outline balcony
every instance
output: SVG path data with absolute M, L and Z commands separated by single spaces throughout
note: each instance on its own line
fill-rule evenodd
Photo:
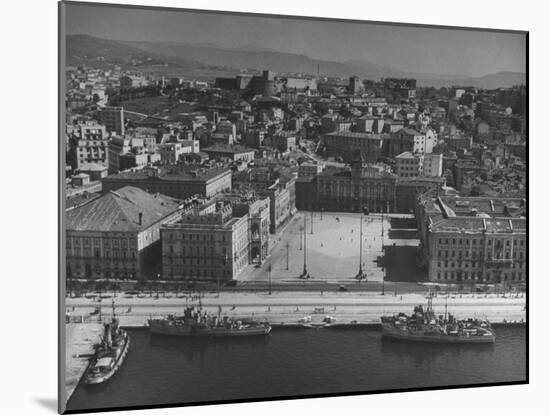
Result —
M 484 261 L 486 265 L 503 265 L 510 266 L 513 262 L 514 264 L 514 259 L 496 258 L 489 258 Z

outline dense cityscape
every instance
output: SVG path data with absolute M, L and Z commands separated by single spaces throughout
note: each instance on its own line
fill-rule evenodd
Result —
M 441 88 L 417 87 L 415 79 L 382 79 L 378 81 L 280 75 L 266 70 L 257 75 L 242 74 L 209 82 L 176 78 L 156 78 L 103 63 L 100 68 L 85 66 L 67 68 L 66 182 L 67 252 L 67 277 L 79 280 L 157 280 L 201 283 L 214 281 L 233 284 L 254 265 L 263 265 L 277 245 L 277 237 L 298 212 L 357 212 L 367 215 L 410 218 L 406 227 L 419 230 L 416 256 L 420 281 L 520 285 L 525 282 L 526 218 L 526 157 L 525 86 L 487 90 L 464 86 Z
M 390 70 L 384 77 L 355 74 L 311 59 L 306 72 L 280 68 L 286 61 L 279 52 L 218 48 L 210 57 L 202 45 L 114 41 L 76 34 L 67 36 L 62 137 L 65 152 L 63 261 L 66 367 L 62 400 L 73 410 L 112 408 L 121 405 L 149 405 L 356 392 L 501 382 L 525 383 L 525 336 L 527 317 L 527 89 L 523 80 L 496 87 L 471 78 L 472 82 L 430 81 Z M 278 60 L 267 59 L 252 67 L 234 65 L 248 52 L 255 58 L 274 53 Z M 212 63 L 226 56 L 227 64 Z

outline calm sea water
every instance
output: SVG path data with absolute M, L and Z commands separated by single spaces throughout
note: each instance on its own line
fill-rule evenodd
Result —
M 380 332 L 364 329 L 275 330 L 266 338 L 233 339 L 180 339 L 151 336 L 146 330 L 130 330 L 131 349 L 124 366 L 110 381 L 103 385 L 78 387 L 68 404 L 68 409 L 100 408 L 139 405 L 170 404 L 237 399 L 319 394 L 401 388 L 423 387 L 526 380 L 526 344 L 525 329 L 521 327 L 497 328 L 497 342 L 493 345 L 443 345 L 415 344 L 381 340 Z

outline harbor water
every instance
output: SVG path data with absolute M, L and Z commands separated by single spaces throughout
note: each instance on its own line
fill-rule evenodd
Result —
M 68 403 L 68 410 L 93 409 L 124 406 L 193 403 L 239 399 L 253 399 L 381 390 L 519 381 L 526 379 L 526 331 L 524 326 L 504 326 L 496 328 L 497 342 L 493 345 L 414 344 L 381 339 L 381 333 L 374 329 L 275 329 L 268 337 L 211 339 L 191 338 L 172 338 L 152 336 L 145 329 L 129 329 L 132 345 L 124 366 L 108 383 L 94 386 L 79 385 Z

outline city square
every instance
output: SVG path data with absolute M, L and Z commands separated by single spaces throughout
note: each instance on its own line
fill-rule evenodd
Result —
M 384 255 L 383 246 L 393 245 L 410 248 L 407 252 L 415 254 L 419 239 L 390 239 L 391 218 L 407 216 L 392 214 L 385 215 L 379 214 L 362 215 L 358 213 L 340 212 L 316 212 L 298 211 L 276 235 L 272 235 L 270 243 L 270 255 L 260 268 L 250 267 L 239 277 L 239 281 L 268 281 L 270 266 L 272 283 L 291 283 L 304 280 L 299 278 L 304 269 L 304 217 L 305 223 L 306 268 L 310 276 L 309 282 L 325 281 L 332 283 L 361 283 L 356 277 L 359 271 L 360 251 L 361 215 L 363 218 L 362 270 L 367 280 L 381 282 L 384 274 L 380 261 Z M 396 258 L 398 263 L 406 263 L 410 258 L 400 255 Z M 394 280 L 409 281 L 406 275 L 401 275 Z M 407 274 L 399 264 L 391 264 L 401 270 L 401 274 Z M 415 269 L 410 269 L 411 275 L 416 275 Z

